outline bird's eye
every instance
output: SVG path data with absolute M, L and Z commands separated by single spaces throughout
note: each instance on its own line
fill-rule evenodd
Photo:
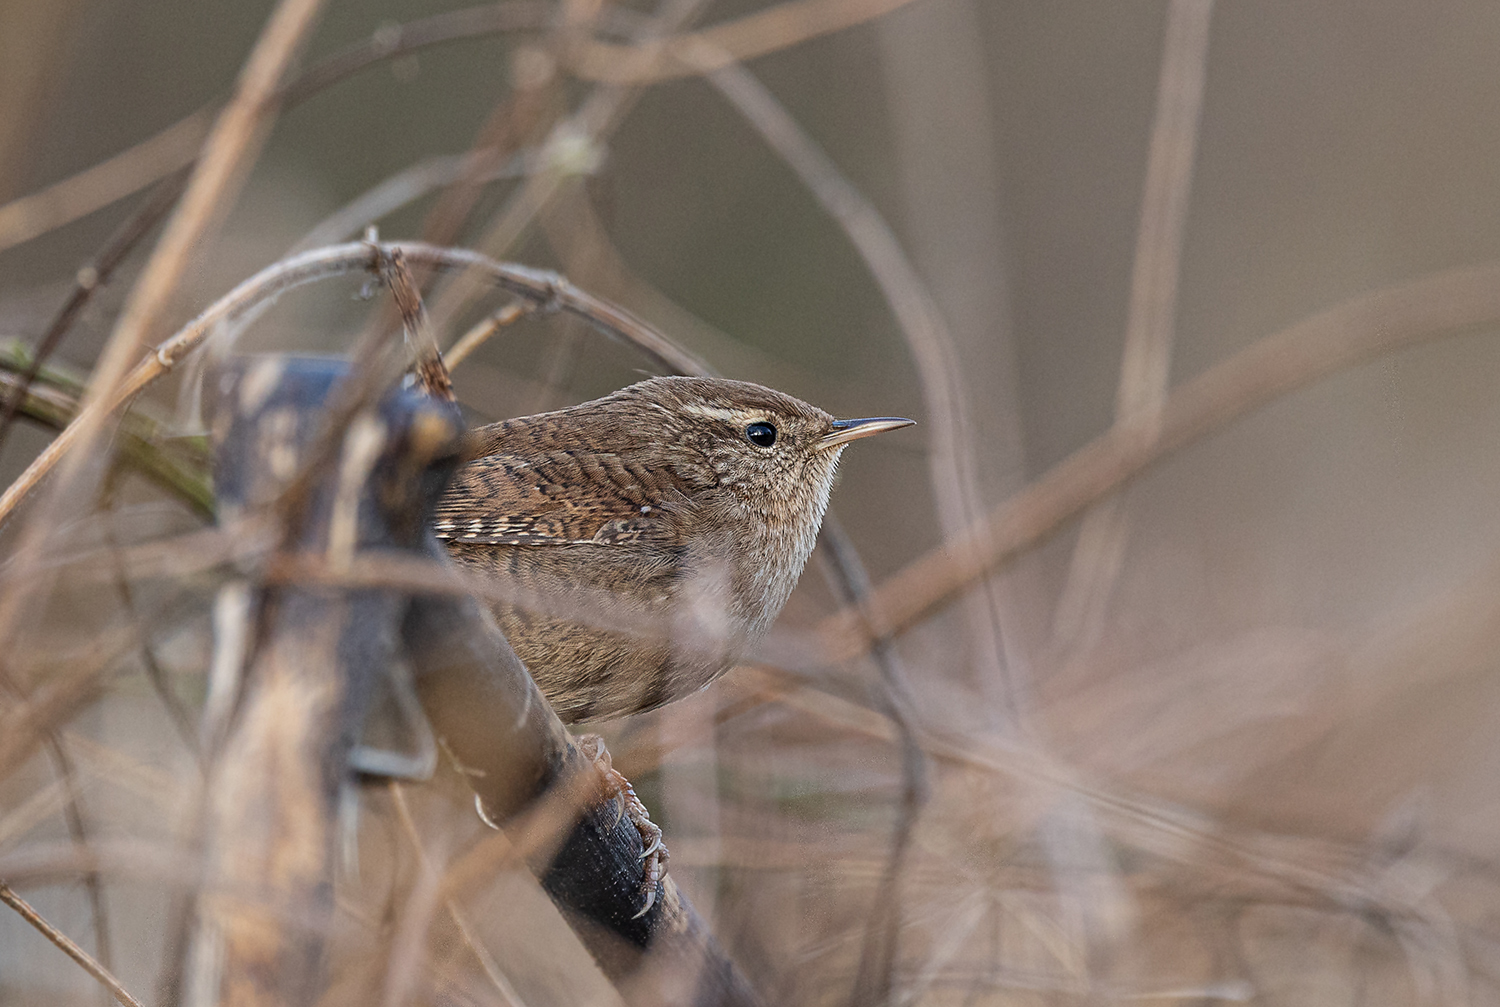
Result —
M 777 430 L 774 425 L 764 422 L 757 422 L 746 426 L 745 435 L 750 442 L 759 447 L 768 448 L 774 445 L 777 435 Z

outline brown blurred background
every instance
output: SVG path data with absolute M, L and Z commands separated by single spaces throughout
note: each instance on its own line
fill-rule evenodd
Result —
M 952 1004 L 1134 999 L 1290 1003 L 1500 1002 L 1500 574 L 1500 318 L 1494 324 L 1346 368 L 1189 445 L 1125 489 L 1114 515 L 1118 561 L 1079 559 L 1076 519 L 981 590 L 911 629 L 894 648 L 922 733 L 952 747 L 928 756 L 921 812 L 902 817 L 899 744 L 859 733 L 816 700 L 884 710 L 880 670 L 869 660 L 794 667 L 804 698 L 790 703 L 758 672 L 736 673 L 695 700 L 612 734 L 625 751 L 668 751 L 636 777 L 675 852 L 672 870 L 773 1003 L 858 1003 L 880 956 L 871 907 L 894 892 L 889 1001 Z M 898 318 L 850 241 L 807 186 L 717 89 L 694 77 L 649 85 L 596 150 L 597 170 L 568 179 L 504 257 L 564 271 L 576 285 L 624 304 L 729 376 L 769 383 L 846 416 L 907 414 L 923 425 L 849 451 L 833 507 L 877 584 L 1107 430 L 1114 420 L 1169 9 L 1160 1 L 915 0 L 901 9 L 744 63 L 890 227 L 951 337 L 950 395 L 934 402 Z M 1187 201 L 1168 374 L 1176 386 L 1271 334 L 1361 293 L 1500 257 L 1500 9 L 1490 2 L 1262 2 L 1213 5 Z M 266 3 L 10 1 L 0 9 L 0 202 L 23 196 L 96 164 L 225 95 L 271 7 Z M 420 159 L 466 151 L 539 36 L 522 32 L 453 43 L 376 65 L 291 109 L 278 121 L 240 199 L 178 297 L 174 325 L 279 256 L 336 209 Z M 460 396 L 479 418 L 514 415 L 589 398 L 638 378 L 641 359 L 581 328 L 546 319 L 508 329 L 454 374 Z M 86 259 L 143 197 L 134 195 L 0 252 L 0 335 L 35 342 Z M 241 340 L 246 349 L 345 349 L 369 314 L 352 280 L 291 295 Z M 97 993 L 59 954 L 9 913 L 0 915 L 0 1002 L 57 1002 Z M 129 674 L 74 729 L 150 765 L 182 768 L 187 753 L 151 733 L 162 715 Z M 330 4 L 302 63 L 457 3 Z M 142 254 L 93 302 L 59 357 L 85 371 L 104 342 Z M 532 1003 L 569 1002 L 543 964 L 499 929 L 497 953 Z M 149 993 L 162 944 L 132 937 L 117 914 L 116 971 Z M 75 885 L 36 890 L 36 905 L 87 945 L 91 910 Z M 813 564 L 782 625 L 810 631 L 838 597 Z M 105 778 L 92 786 L 96 829 L 136 829 Z M 378 221 L 383 239 L 419 236 L 431 195 Z M 720 0 L 698 8 L 693 25 L 715 25 L 772 5 L 762 0 Z M 489 184 L 459 245 L 473 241 L 518 183 Z M 946 407 L 965 431 L 957 469 L 932 460 Z M 48 774 L 39 763 L 0 789 L 0 814 L 19 806 Z M 45 440 L 34 430 L 6 445 L 0 475 L 11 479 Z M 180 646 L 172 670 L 186 696 L 201 673 L 202 644 Z M 564 70 L 547 115 L 564 117 L 589 91 Z M 124 884 L 118 904 L 161 927 L 166 909 Z M 64 831 L 52 820 L 0 839 L 15 848 Z M 891 836 L 903 822 L 913 830 L 891 883 Z

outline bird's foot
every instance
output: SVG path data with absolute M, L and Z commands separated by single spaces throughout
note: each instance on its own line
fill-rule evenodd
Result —
M 641 836 L 643 848 L 640 858 L 643 863 L 643 875 L 640 888 L 643 905 L 634 918 L 644 916 L 655 904 L 660 883 L 665 875 L 669 852 L 663 843 L 661 829 L 651 821 L 645 805 L 639 800 L 627 778 L 613 768 L 610 754 L 599 734 L 580 735 L 576 740 L 580 752 L 590 759 L 603 778 L 605 796 L 616 805 L 615 825 L 623 818 L 628 818 Z

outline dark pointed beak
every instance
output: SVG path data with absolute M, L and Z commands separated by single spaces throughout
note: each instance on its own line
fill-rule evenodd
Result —
M 831 432 L 820 438 L 816 443 L 816 448 L 823 449 L 838 446 L 854 440 L 887 431 L 914 425 L 914 420 L 896 417 L 876 417 L 833 421 Z

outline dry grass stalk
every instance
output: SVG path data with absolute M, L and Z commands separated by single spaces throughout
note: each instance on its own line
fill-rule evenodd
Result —
M 294 60 L 315 23 L 322 0 L 284 0 L 277 7 L 242 71 L 235 96 L 216 121 L 178 208 L 124 309 L 90 379 L 91 400 L 110 401 L 140 346 L 149 345 L 187 266 L 188 260 L 226 212 L 255 159 L 275 111 L 274 95 L 288 65 Z M 86 425 L 80 439 L 88 443 L 90 427 Z
M 1116 401 L 1115 422 L 1156 430 L 1169 393 L 1171 352 L 1176 333 L 1176 306 L 1206 75 L 1212 0 L 1179 0 L 1170 5 L 1132 275 L 1130 300 Z M 1095 640 L 1104 622 L 1104 608 L 1117 580 L 1129 530 L 1120 497 L 1112 497 L 1084 516 L 1067 579 L 1057 605 L 1052 634 L 1059 645 L 1082 650 Z
M 803 41 L 873 20 L 901 7 L 911 0 L 791 0 L 714 27 L 629 47 L 590 42 L 572 53 L 570 70 L 583 79 L 618 84 L 644 84 L 723 69 L 746 60 L 793 46 Z
M 4 882 L 0 880 L 0 901 L 13 909 L 108 990 L 111 996 L 124 1007 L 142 1007 L 140 1001 L 133 997 L 107 969 L 63 933 L 40 916 L 31 905 L 17 895 Z

